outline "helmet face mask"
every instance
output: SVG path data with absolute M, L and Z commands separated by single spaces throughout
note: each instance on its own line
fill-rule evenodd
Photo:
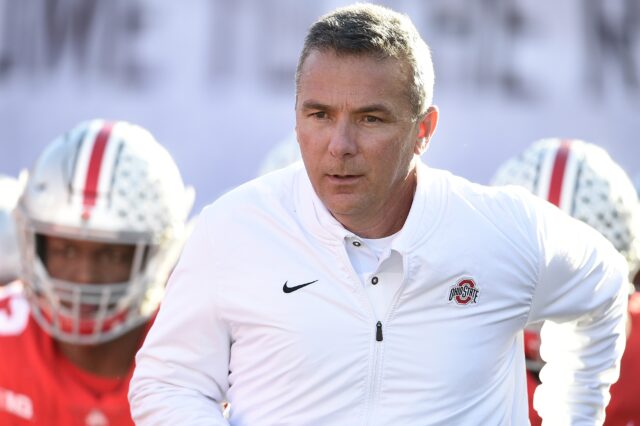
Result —
M 185 187 L 175 164 L 167 152 L 142 128 L 124 122 L 108 123 L 101 120 L 92 120 L 81 124 L 51 144 L 42 155 L 33 170 L 15 212 L 26 292 L 34 317 L 43 329 L 58 340 L 74 344 L 100 344 L 114 339 L 148 321 L 158 308 L 166 280 L 176 261 L 185 236 L 185 222 L 193 201 L 193 190 Z M 64 271 L 64 257 L 60 274 L 52 271 L 43 255 L 49 240 L 56 238 L 107 249 L 112 245 L 128 247 L 128 272 L 113 280 L 114 275 L 103 269 L 100 276 L 76 281 Z M 69 258 L 69 270 L 77 266 L 77 260 Z

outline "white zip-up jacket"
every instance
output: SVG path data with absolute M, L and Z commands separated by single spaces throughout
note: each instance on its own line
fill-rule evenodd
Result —
M 402 273 L 386 270 L 388 262 L 381 260 L 376 277 L 402 280 L 384 317 L 377 317 L 345 250 L 345 242 L 354 237 L 333 219 L 316 196 L 303 167 L 298 164 L 250 182 L 225 195 L 204 210 L 172 276 L 158 316 L 139 354 L 129 396 L 134 420 L 139 425 L 526 425 L 528 421 L 522 330 L 529 321 L 552 320 L 543 332 L 542 354 L 546 362 L 535 404 L 545 420 L 554 425 L 594 425 L 602 422 L 610 384 L 616 380 L 625 337 L 627 267 L 625 261 L 600 234 L 543 201 L 517 188 L 488 188 L 419 164 L 417 189 L 408 218 L 385 258 L 401 255 Z M 220 402 L 231 402 L 228 420 L 221 413 Z

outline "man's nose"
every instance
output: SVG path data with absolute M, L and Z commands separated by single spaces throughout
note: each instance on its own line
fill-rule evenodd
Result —
M 70 281 L 82 284 L 99 283 L 98 269 L 95 263 L 96 263 L 91 257 L 87 256 L 80 256 L 74 263 L 72 267 L 73 273 L 71 274 Z
M 338 119 L 335 123 L 331 130 L 329 145 L 329 151 L 332 156 L 340 158 L 341 157 L 355 155 L 358 150 L 356 140 L 357 133 L 356 126 L 347 119 Z

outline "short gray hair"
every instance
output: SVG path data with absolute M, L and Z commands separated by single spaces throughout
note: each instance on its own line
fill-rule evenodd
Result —
M 382 59 L 393 58 L 400 60 L 409 66 L 412 77 L 408 93 L 413 112 L 417 117 L 425 113 L 432 102 L 434 79 L 433 65 L 429 48 L 420 35 L 408 16 L 404 15 L 382 6 L 358 3 L 353 5 L 337 9 L 323 16 L 310 27 L 296 68 L 296 94 L 299 88 L 301 69 L 306 59 L 312 51 L 333 51 L 339 55 L 367 55 Z

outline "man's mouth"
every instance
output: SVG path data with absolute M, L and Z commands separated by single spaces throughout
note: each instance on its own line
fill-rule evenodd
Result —
M 353 183 L 362 178 L 362 175 L 350 174 L 328 174 L 327 176 L 330 182 L 338 184 L 346 184 Z

